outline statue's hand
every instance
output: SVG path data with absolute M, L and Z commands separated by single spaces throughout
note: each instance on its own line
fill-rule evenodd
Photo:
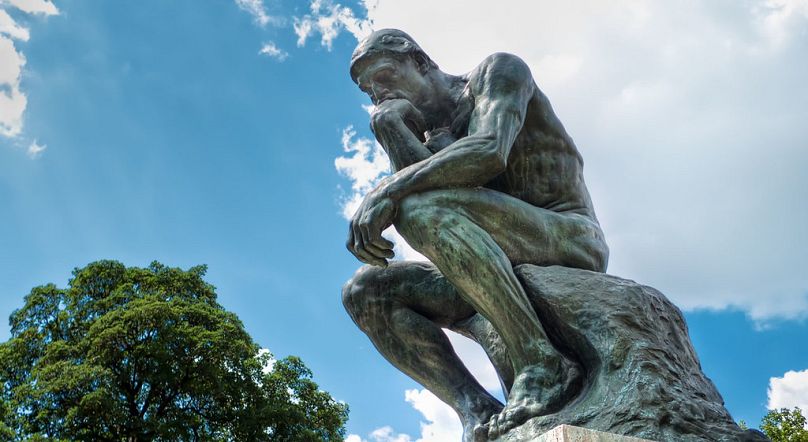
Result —
M 411 102 L 406 99 L 400 98 L 392 98 L 383 101 L 376 105 L 370 116 L 371 126 L 372 130 L 376 133 L 399 122 L 403 121 L 408 128 L 422 141 L 424 140 L 424 133 L 427 126 L 423 115 Z
M 382 237 L 381 233 L 392 224 L 396 208 L 393 200 L 385 196 L 377 188 L 370 192 L 365 198 L 350 222 L 349 236 L 346 245 L 349 251 L 361 261 L 370 264 L 384 267 L 388 264 L 387 259 L 394 257 L 393 243 Z

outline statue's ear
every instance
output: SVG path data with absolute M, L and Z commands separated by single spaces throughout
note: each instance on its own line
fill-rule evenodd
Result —
M 430 69 L 430 65 L 425 55 L 421 53 L 417 53 L 419 54 L 415 54 L 414 59 L 417 65 L 418 65 L 418 69 L 421 74 L 426 74 Z

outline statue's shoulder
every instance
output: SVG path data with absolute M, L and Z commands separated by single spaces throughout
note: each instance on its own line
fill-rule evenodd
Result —
M 478 93 L 482 93 L 502 88 L 509 89 L 515 87 L 523 87 L 532 85 L 534 83 L 531 71 L 527 64 L 519 57 L 513 54 L 503 52 L 499 52 L 490 55 L 483 60 L 476 68 L 467 74 L 469 84 L 473 91 Z

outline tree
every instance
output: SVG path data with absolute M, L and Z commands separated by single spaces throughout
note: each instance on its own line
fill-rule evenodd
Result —
M 808 429 L 806 429 L 806 419 L 802 414 L 800 407 L 794 407 L 793 411 L 783 407 L 778 410 L 770 410 L 764 417 L 761 423 L 761 430 L 774 442 L 808 442 Z
M 273 362 L 268 352 L 261 353 L 237 317 L 217 303 L 214 287 L 202 280 L 207 268 L 198 266 L 185 271 L 154 262 L 147 268 L 128 268 L 116 261 L 100 261 L 75 270 L 66 290 L 52 284 L 36 287 L 25 297 L 25 305 L 10 316 L 11 339 L 0 345 L 0 413 L 0 434 L 17 434 L 13 440 L 176 441 L 342 440 L 348 408 L 318 388 L 306 366 L 296 356 Z

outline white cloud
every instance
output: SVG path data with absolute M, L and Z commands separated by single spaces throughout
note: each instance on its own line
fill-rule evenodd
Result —
M 375 29 L 394 27 L 408 31 L 444 70 L 453 73 L 467 72 L 488 54 L 498 51 L 512 52 L 525 59 L 585 158 L 587 182 L 611 248 L 610 273 L 631 278 L 660 289 L 684 309 L 737 308 L 759 322 L 808 317 L 808 247 L 808 207 L 801 189 L 808 188 L 808 177 L 803 170 L 808 161 L 808 90 L 804 86 L 808 65 L 808 0 L 759 0 L 751 2 L 676 2 L 624 0 L 606 3 L 593 0 L 573 3 L 541 1 L 493 9 L 485 0 L 454 0 L 438 4 L 428 0 L 395 1 L 382 0 L 367 9 L 367 20 Z M 298 30 L 302 43 L 312 33 L 313 28 Z M 333 32 L 324 34 L 326 47 L 337 36 Z
M 367 192 L 373 189 L 383 177 L 389 174 L 389 159 L 380 145 L 371 139 L 363 137 L 357 137 L 353 126 L 349 126 L 342 131 L 342 150 L 351 156 L 340 156 L 335 159 L 335 166 L 338 172 L 343 175 L 351 181 L 351 194 L 343 199 L 342 206 L 343 217 L 350 220 Z
M 321 34 L 321 44 L 330 50 L 334 39 L 344 30 L 352 34 L 355 38 L 360 39 L 370 33 L 370 24 L 367 20 L 357 17 L 352 9 L 329 0 L 315 0 L 310 3 L 310 13 L 300 17 L 295 17 L 293 27 L 298 38 L 297 42 L 298 46 L 304 46 L 308 38 L 315 34 Z M 364 0 L 363 5 L 367 10 L 371 0 Z
M 8 13 L 4 10 L 0 8 L 0 35 L 5 35 L 11 38 L 23 41 L 27 41 L 30 37 L 28 29 L 18 25 Z
M 21 133 L 23 124 L 22 118 L 27 104 L 27 99 L 20 89 L 20 77 L 22 68 L 26 61 L 22 53 L 18 52 L 9 38 L 0 35 L 0 135 L 8 137 L 15 137 Z
M 2 0 L 0 3 L 0 7 L 4 6 L 4 4 L 8 4 L 26 13 L 32 14 L 51 15 L 58 15 L 59 12 L 55 5 L 50 0 Z
M 281 25 L 282 21 L 280 18 L 269 15 L 263 2 L 263 0 L 235 0 L 235 1 L 239 8 L 249 13 L 253 18 L 257 24 L 263 27 L 270 23 L 277 25 Z
M 389 159 L 380 145 L 370 138 L 358 137 L 353 127 L 349 126 L 343 130 L 341 140 L 343 149 L 346 153 L 353 154 L 349 157 L 338 157 L 335 161 L 335 166 L 339 172 L 345 175 L 352 183 L 352 190 L 360 192 L 366 192 L 372 189 L 380 179 L 389 174 Z
M 21 13 L 45 16 L 59 14 L 52 2 L 41 0 L 0 0 L 0 136 L 11 137 L 16 137 L 21 134 L 23 127 L 23 117 L 27 104 L 27 98 L 25 94 L 20 88 L 20 82 L 23 68 L 26 62 L 24 55 L 15 46 L 13 40 L 26 41 L 30 38 L 29 30 L 15 21 L 7 11 L 13 8 L 18 9 Z M 35 158 L 42 149 L 31 151 L 34 143 L 29 148 L 29 155 Z
M 268 56 L 282 62 L 287 58 L 289 54 L 285 51 L 277 47 L 274 42 L 265 42 L 259 52 L 259 54 Z
M 808 411 L 808 369 L 801 371 L 788 371 L 781 377 L 771 377 L 768 390 L 768 409 L 790 408 L 797 407 L 804 411 Z
M 33 159 L 39 158 L 44 150 L 46 150 L 47 146 L 43 144 L 44 145 L 40 145 L 35 139 L 27 148 L 27 153 L 30 158 Z
M 392 427 L 388 426 L 384 426 L 376 429 L 368 434 L 368 439 L 365 439 L 360 436 L 355 434 L 351 434 L 346 437 L 345 442 L 412 442 L 412 438 L 408 435 L 403 433 L 396 433 Z
M 458 440 L 462 439 L 462 427 L 459 419 L 453 410 L 428 391 L 412 389 L 405 392 L 405 400 L 421 413 L 426 422 L 422 421 L 420 425 L 421 435 L 416 439 L 406 433 L 396 433 L 391 426 L 383 426 L 370 433 L 368 439 L 364 439 L 355 434 L 349 435 L 344 441 L 349 442 L 441 442 Z
M 386 426 L 377 429 L 370 433 L 370 440 L 374 442 L 411 442 L 412 438 L 408 435 L 400 433 L 395 433 L 391 426 Z
M 409 403 L 418 411 L 423 415 L 427 422 L 421 422 L 421 437 L 415 442 L 441 442 L 462 439 L 462 427 L 459 419 L 457 415 L 449 406 L 444 403 L 433 394 L 426 389 L 418 390 L 413 389 L 405 391 L 405 399 Z

